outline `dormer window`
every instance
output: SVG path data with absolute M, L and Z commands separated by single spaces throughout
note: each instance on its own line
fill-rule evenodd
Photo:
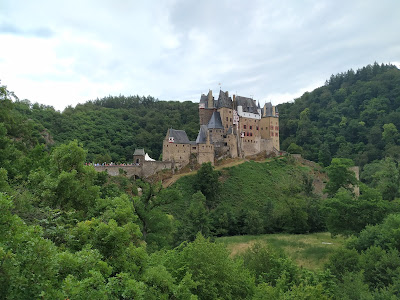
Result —
M 168 143 L 169 142 L 170 143 L 174 143 L 174 137 L 169 137 Z

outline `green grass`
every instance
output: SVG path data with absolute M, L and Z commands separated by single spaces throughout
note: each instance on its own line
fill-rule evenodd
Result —
M 303 267 L 312 270 L 322 269 L 324 265 L 328 260 L 330 255 L 338 248 L 342 246 L 344 242 L 344 238 L 340 237 L 332 238 L 329 233 L 315 233 L 311 234 L 300 234 L 296 235 L 290 234 L 271 234 L 255 236 L 248 235 L 246 236 L 221 237 L 216 239 L 217 242 L 225 244 L 233 257 L 243 252 L 256 242 L 266 243 L 279 251 L 283 251 L 286 255 L 296 262 L 299 267 Z

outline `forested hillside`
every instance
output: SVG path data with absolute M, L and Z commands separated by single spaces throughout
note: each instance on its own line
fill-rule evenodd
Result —
M 74 140 L 81 142 L 88 151 L 87 160 L 91 162 L 121 162 L 132 161 L 132 154 L 136 148 L 143 148 L 155 159 L 159 159 L 162 152 L 162 143 L 168 128 L 184 129 L 192 140 L 196 138 L 198 131 L 198 105 L 192 102 L 164 101 L 159 101 L 150 96 L 146 97 L 132 96 L 120 96 L 114 97 L 110 96 L 104 98 L 86 102 L 85 104 L 79 104 L 75 107 L 68 107 L 61 113 L 48 106 L 32 104 L 28 101 L 16 101 L 15 108 L 25 116 L 43 125 L 50 133 L 56 144 L 63 143 Z
M 245 299 L 397 299 L 400 293 L 399 196 L 399 163 L 392 157 L 365 165 L 362 177 L 367 185 L 358 183 L 348 168 L 352 163 L 350 159 L 335 158 L 325 170 L 303 166 L 290 157 L 278 158 L 262 162 L 253 162 L 216 172 L 210 164 L 203 164 L 196 175 L 183 177 L 168 189 L 163 189 L 161 183 L 152 184 L 123 175 L 111 177 L 104 173 L 97 173 L 92 166 L 86 165 L 87 152 L 78 141 L 54 144 L 46 127 L 72 125 L 68 116 L 91 116 L 83 110 L 102 113 L 119 110 L 105 107 L 106 100 L 66 109 L 62 115 L 50 108 L 17 100 L 4 86 L 0 86 L 0 299 Z M 333 235 L 349 237 L 344 247 L 331 254 L 322 270 L 312 271 L 297 265 L 283 253 L 266 244 L 256 243 L 237 257 L 231 257 L 224 245 L 212 242 L 215 237 L 222 236 L 281 232 L 304 233 L 326 229 Z M 329 198 L 325 199 L 313 190 L 316 172 L 325 172 L 329 178 L 326 188 Z M 353 193 L 353 187 L 360 184 L 361 194 L 358 198 Z M 171 104 L 152 101 L 155 107 Z M 147 116 L 147 109 L 136 108 Z
M 381 159 L 387 156 L 396 157 L 400 156 L 400 136 L 398 132 L 400 128 L 400 70 L 394 65 L 380 65 L 376 63 L 355 71 L 351 70 L 331 77 L 323 86 L 305 94 L 291 103 L 279 104 L 280 120 L 280 133 L 282 149 L 294 152 L 301 152 L 305 158 L 328 165 L 333 157 L 352 158 L 357 165 L 362 166 L 377 159 Z

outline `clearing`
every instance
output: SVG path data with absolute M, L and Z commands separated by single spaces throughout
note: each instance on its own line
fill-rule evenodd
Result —
M 344 244 L 345 239 L 340 236 L 332 238 L 329 232 L 323 232 L 325 233 L 301 234 L 270 234 L 254 236 L 249 235 L 217 238 L 216 242 L 225 244 L 232 257 L 243 252 L 253 245 L 256 242 L 266 243 L 279 251 L 282 251 L 295 262 L 298 266 L 312 270 L 322 270 L 324 265 L 328 260 L 330 255 Z

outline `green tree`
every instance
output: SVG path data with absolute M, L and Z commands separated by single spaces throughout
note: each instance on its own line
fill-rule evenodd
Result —
M 382 221 L 389 211 L 389 208 L 386 202 L 382 201 L 381 195 L 372 189 L 362 186 L 362 195 L 358 198 L 354 198 L 350 192 L 342 188 L 336 193 L 335 197 L 327 199 L 324 203 L 324 207 L 326 219 L 326 224 L 329 231 L 332 235 L 342 234 L 347 235 L 357 234 L 369 224 L 376 224 Z
M 210 220 L 208 216 L 208 212 L 205 206 L 206 199 L 204 195 L 199 191 L 192 195 L 192 196 L 189 208 L 185 219 L 182 225 L 184 229 L 183 230 L 184 240 L 193 241 L 196 237 L 199 232 L 204 236 L 207 237 L 210 235 Z
M 206 163 L 203 163 L 201 167 L 197 172 L 193 186 L 194 190 L 199 191 L 206 197 L 206 205 L 209 209 L 215 207 L 219 190 L 220 185 L 218 180 L 219 172 L 215 171 L 213 167 L 210 162 Z
M 168 204 L 174 201 L 179 201 L 180 195 L 176 190 L 163 190 L 161 184 L 152 185 L 154 184 L 143 183 L 142 185 L 143 195 L 133 198 L 133 204 L 139 221 L 143 239 L 147 242 L 149 251 L 153 251 L 163 247 L 170 247 L 172 244 L 173 236 L 175 232 L 175 226 L 173 217 L 162 211 L 161 206 Z
M 353 161 L 349 159 L 339 158 L 333 158 L 330 166 L 326 168 L 329 179 L 329 181 L 326 185 L 325 190 L 331 198 L 333 197 L 340 188 L 344 188 L 350 191 L 357 185 L 357 180 L 353 171 L 348 169 L 354 165 Z
M 391 145 L 397 144 L 399 138 L 399 134 L 397 129 L 395 125 L 392 123 L 388 123 L 390 124 L 384 124 L 383 127 L 382 139 L 383 139 L 386 145 L 386 146 Z
M 212 243 L 199 234 L 195 241 L 191 243 L 183 244 L 173 251 L 166 253 L 164 259 L 166 268 L 173 276 L 177 282 L 181 282 L 189 273 L 196 286 L 190 290 L 201 299 L 217 299 L 221 298 L 232 299 L 248 299 L 253 295 L 255 286 L 254 280 L 247 269 L 243 268 L 241 261 L 235 261 L 229 258 L 229 254 L 224 245 L 217 243 Z
M 287 152 L 293 154 L 302 154 L 303 152 L 303 148 L 294 143 L 291 143 L 287 149 Z

